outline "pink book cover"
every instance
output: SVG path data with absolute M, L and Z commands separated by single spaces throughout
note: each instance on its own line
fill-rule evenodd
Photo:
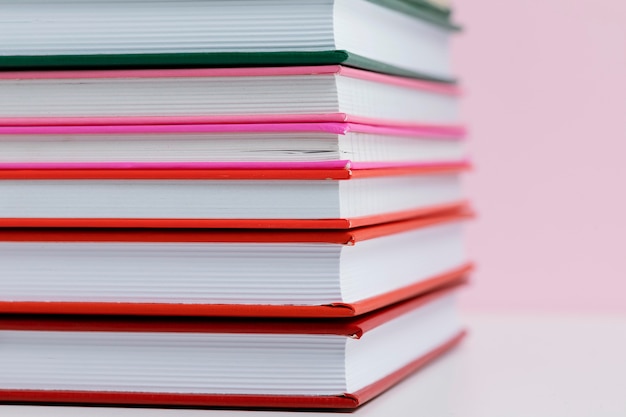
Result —
M 31 71 L 27 72 L 13 71 L 0 73 L 0 80 L 88 79 L 171 78 L 210 77 L 247 77 L 317 75 L 339 74 L 346 77 L 371 81 L 448 96 L 460 96 L 459 88 L 453 85 L 388 75 L 334 65 L 320 66 L 241 68 L 164 69 L 67 71 Z M 312 123 L 316 122 L 353 123 L 377 125 L 387 125 L 392 124 L 399 127 L 432 128 L 440 125 L 428 125 L 351 115 L 344 113 L 321 113 L 317 114 L 276 114 L 254 115 L 200 115 L 154 116 L 94 117 L 0 117 L 0 126 L 83 125 L 110 125 L 114 124 L 147 125 L 157 124 L 250 123 Z
M 116 134 L 217 133 L 248 133 L 323 132 L 344 135 L 349 132 L 456 141 L 464 139 L 466 132 L 464 128 L 452 126 L 447 127 L 441 126 L 400 127 L 368 125 L 368 124 L 325 122 L 327 123 L 294 123 L 200 124 L 146 125 L 76 125 L 66 126 L 58 125 L 36 126 L 32 125 L 20 126 L 0 126 L 0 138 L 9 135 L 86 135 Z M 347 160 L 328 160 L 326 161 L 298 162 L 216 162 L 208 161 L 186 162 L 46 162 L 0 162 L 0 169 L 154 169 L 341 169 L 347 166 L 356 170 L 420 165 L 424 167 L 446 165 L 455 162 L 467 163 L 467 160 L 455 161 L 446 160 L 417 164 L 411 161 L 395 162 L 358 162 Z

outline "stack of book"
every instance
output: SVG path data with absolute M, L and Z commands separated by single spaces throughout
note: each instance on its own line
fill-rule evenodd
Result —
M 448 64 L 448 41 L 455 29 L 445 4 L 423 0 L 133 0 L 122 2 L 75 0 L 11 0 L 3 2 L 0 24 L 0 234 L 0 401 L 164 405 L 354 409 L 459 342 L 464 332 L 455 312 L 454 293 L 471 269 L 463 248 L 461 226 L 470 215 L 460 187 L 460 174 L 468 166 L 457 114 L 458 90 Z

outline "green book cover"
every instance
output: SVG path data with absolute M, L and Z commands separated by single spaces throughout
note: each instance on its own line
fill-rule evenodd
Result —
M 0 57 L 0 70 L 19 70 L 98 69 L 158 68 L 247 67 L 282 66 L 341 65 L 394 75 L 450 83 L 454 83 L 454 79 L 437 77 L 400 68 L 343 51 L 321 51 L 317 52 L 298 52 L 192 53 L 127 54 L 77 55 L 12 56 L 6 56 Z
M 324 51 L 254 52 L 186 52 L 85 54 L 27 55 L 12 55 L 0 56 L 0 70 L 47 70 L 70 69 L 179 68 L 210 67 L 246 67 L 279 66 L 344 65 L 382 73 L 451 83 L 455 80 L 409 70 L 357 55 L 344 50 L 329 50 Z M 450 23 L 450 11 L 435 6 L 423 0 L 365 0 L 426 21 L 450 31 L 458 30 L 458 27 Z

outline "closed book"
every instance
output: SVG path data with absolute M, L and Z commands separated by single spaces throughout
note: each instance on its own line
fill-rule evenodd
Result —
M 449 13 L 425 3 L 406 0 L 224 0 L 128 0 L 123 3 L 77 0 L 52 0 L 44 2 L 29 0 L 2 1 L 0 17 L 0 69 L 62 68 L 127 68 L 281 66 L 341 64 L 382 72 L 452 81 L 449 59 L 449 39 L 456 27 L 450 23 Z
M 217 68 L 153 70 L 42 71 L 0 72 L 0 126 L 53 125 L 184 124 L 203 123 L 256 123 L 347 122 L 385 126 L 398 126 L 422 128 L 458 126 L 458 88 L 450 85 L 381 74 L 334 65 L 330 66 L 243 68 Z
M 142 125 L 48 126 L 18 126 L 0 127 L 0 169 L 54 169 L 85 168 L 116 169 L 143 168 L 162 169 L 239 167 L 260 169 L 269 167 L 291 169 L 323 167 L 332 160 L 359 169 L 414 165 L 432 166 L 463 162 L 467 159 L 464 147 L 464 130 L 459 128 L 398 128 L 348 123 L 267 123 L 262 124 Z
M 5 229 L 0 231 L 0 313 L 28 313 L 207 316 L 344 317 L 359 315 L 404 299 L 465 279 L 471 267 L 464 249 L 461 224 L 469 215 L 449 214 L 345 231 L 321 230 L 165 230 Z
M 460 181 L 460 172 L 468 167 L 467 163 L 426 166 L 397 166 L 368 169 L 353 169 L 350 164 L 342 161 L 330 161 L 310 167 L 306 163 L 298 169 L 287 169 L 280 165 L 274 169 L 270 163 L 262 169 L 255 163 L 247 169 L 241 165 L 236 168 L 219 165 L 177 169 L 165 168 L 95 169 L 69 167 L 65 169 L 0 169 L 0 227 L 157 227 L 280 228 L 351 228 L 459 209 L 465 204 Z
M 9 402 L 150 405 L 213 407 L 352 409 L 358 407 L 454 346 L 463 337 L 463 329 L 456 314 L 454 296 L 448 289 L 383 309 L 357 319 L 314 320 L 212 319 L 179 319 L 165 318 L 112 320 L 107 318 L 79 317 L 4 316 L 0 318 L 0 335 L 2 354 L 0 358 L 0 402 Z

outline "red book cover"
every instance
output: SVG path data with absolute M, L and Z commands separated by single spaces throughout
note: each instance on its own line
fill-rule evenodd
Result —
M 355 215 L 339 218 L 329 218 L 316 212 L 313 218 L 299 217 L 297 209 L 294 217 L 230 218 L 230 215 L 222 217 L 200 216 L 196 210 L 193 217 L 171 217 L 135 214 L 131 217 L 113 214 L 106 217 L 97 217 L 88 214 L 110 204 L 111 201 L 126 201 L 122 207 L 132 205 L 126 199 L 134 194 L 129 191 L 107 200 L 107 204 L 91 205 L 80 192 L 74 191 L 76 202 L 67 197 L 68 189 L 62 188 L 62 196 L 46 189 L 42 189 L 48 197 L 40 198 L 41 193 L 29 195 L 26 188 L 19 188 L 22 183 L 31 186 L 41 183 L 72 186 L 89 181 L 89 189 L 96 189 L 101 185 L 109 186 L 116 181 L 150 183 L 151 188 L 161 183 L 171 183 L 179 181 L 181 185 L 204 181 L 218 180 L 223 182 L 256 181 L 270 185 L 274 181 L 300 182 L 305 187 L 319 181 L 324 183 L 387 178 L 425 177 L 443 175 L 454 175 L 470 167 L 467 162 L 440 165 L 383 167 L 368 169 L 353 169 L 350 164 L 330 169 L 92 169 L 0 169 L 0 183 L 13 184 L 20 189 L 19 193 L 9 188 L 5 201 L 0 201 L 0 227 L 36 227 L 147 228 L 236 228 L 347 229 L 442 213 L 462 209 L 467 203 L 462 196 L 452 197 L 409 205 L 401 209 L 385 209 L 376 214 Z M 199 199 L 192 195 L 183 208 L 194 205 L 200 213 L 210 208 L 203 204 L 213 204 L 208 194 Z M 246 203 L 235 203 L 234 209 L 256 207 L 258 202 L 251 197 L 246 197 Z M 157 198 L 162 203 L 168 200 L 165 194 L 152 190 L 149 198 Z M 55 215 L 44 207 L 52 198 L 59 214 Z M 88 211 L 79 211 L 80 215 L 67 215 L 75 206 L 86 207 Z M 287 203 L 308 210 L 316 201 L 301 207 L 296 200 Z M 234 201 L 244 199 L 245 192 L 230 195 Z M 155 203 L 142 208 L 149 211 L 159 205 Z M 23 214 L 34 209 L 36 214 Z M 276 209 L 281 208 L 280 203 L 276 203 Z M 399 192 L 395 191 L 396 199 Z
M 50 332 L 54 334 L 110 334 L 112 339 L 121 334 L 138 335 L 160 334 L 181 335 L 195 334 L 272 335 L 333 335 L 344 336 L 358 345 L 375 330 L 379 331 L 390 325 L 402 326 L 396 336 L 417 330 L 409 323 L 431 320 L 437 313 L 432 308 L 438 303 L 449 300 L 455 286 L 396 304 L 358 318 L 301 320 L 295 319 L 247 319 L 225 318 L 219 319 L 135 318 L 115 319 L 84 316 L 76 318 L 57 316 L 4 316 L 0 318 L 0 335 L 4 334 L 4 340 L 9 340 L 16 334 L 23 332 L 31 334 Z M 463 337 L 465 333 L 457 322 L 443 335 L 439 335 L 431 342 L 431 346 L 407 360 L 400 366 L 353 392 L 344 392 L 331 395 L 250 394 L 186 393 L 183 388 L 178 392 L 148 392 L 110 389 L 104 390 L 87 389 L 21 388 L 6 388 L 7 383 L 0 378 L 0 402 L 21 403 L 56 403 L 212 407 L 263 408 L 344 409 L 353 409 L 377 396 L 415 371 L 455 346 Z M 424 338 L 431 337 L 423 332 L 414 336 Z M 87 345 L 87 349 L 99 350 L 100 346 Z M 65 368 L 57 366 L 57 373 L 63 373 Z M 453 304 L 446 304 L 449 313 Z M 16 368 L 12 367 L 8 371 L 10 375 Z M 394 344 L 403 342 L 393 339 Z
M 418 280 L 411 271 L 407 285 L 350 303 L 339 301 L 316 305 L 299 305 L 287 304 L 275 305 L 256 303 L 247 304 L 191 303 L 136 301 L 130 302 L 76 301 L 11 300 L 7 295 L 0 295 L 0 313 L 57 314 L 100 314 L 164 316 L 281 317 L 350 317 L 357 316 L 444 286 L 465 281 L 473 266 L 468 261 L 460 261 L 444 271 Z M 458 224 L 472 215 L 466 212 L 450 212 L 441 215 L 348 230 L 320 230 L 210 229 L 204 230 L 138 229 L 5 229 L 0 231 L 0 242 L 8 243 L 15 242 L 84 242 L 88 243 L 101 242 L 201 243 L 206 242 L 241 243 L 325 243 L 344 246 L 358 246 L 363 242 L 395 235 L 402 232 L 424 230 L 433 227 Z M 10 271 L 5 270 L 5 285 L 11 286 Z M 22 274 L 24 267 L 17 265 Z M 28 254 L 31 264 L 33 258 Z

